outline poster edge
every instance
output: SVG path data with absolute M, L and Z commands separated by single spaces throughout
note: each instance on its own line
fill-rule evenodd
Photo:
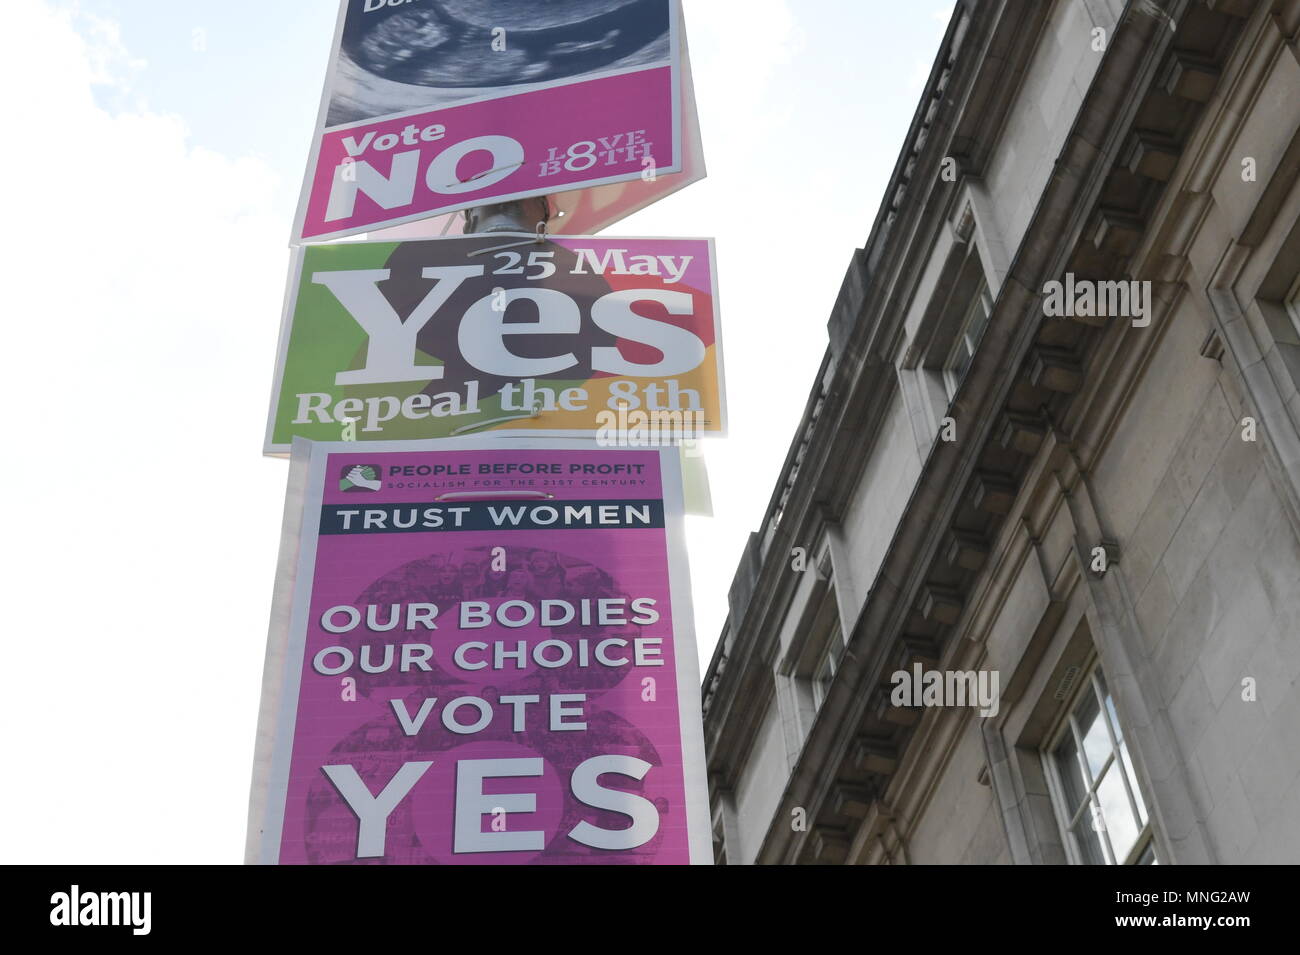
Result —
M 713 864 L 711 814 L 708 798 L 707 759 L 703 735 L 703 714 L 699 670 L 698 650 L 685 530 L 685 505 L 680 450 L 659 448 L 661 483 L 664 506 L 669 584 L 673 625 L 673 644 L 682 762 L 682 773 L 687 825 L 688 854 L 690 865 Z
M 321 95 L 311 141 L 291 230 L 289 245 L 293 247 L 302 244 L 302 233 L 305 226 L 313 178 L 311 174 L 318 162 L 330 97 L 330 92 L 338 69 L 338 58 L 342 43 L 342 36 L 345 23 L 348 0 L 339 0 L 339 9 L 337 13 L 325 75 L 322 84 Z
M 272 372 L 271 395 L 263 446 L 263 455 L 290 452 L 291 443 L 275 444 L 275 433 L 285 374 L 285 367 L 299 299 L 301 294 L 301 280 L 308 249 L 301 246 L 290 246 L 291 257 L 282 306 L 280 327 L 275 361 Z
M 313 590 L 321 505 L 324 490 L 323 473 L 328 454 L 319 450 L 319 443 L 298 437 L 294 442 L 291 461 L 299 464 L 299 474 L 306 485 L 302 488 L 301 520 L 298 526 L 298 545 L 292 582 L 286 582 L 290 603 L 287 620 L 284 659 L 274 721 L 274 736 L 268 770 L 267 799 L 261 830 L 260 863 L 278 864 L 283 841 L 283 826 L 302 672 L 302 659 L 305 653 L 307 620 Z
M 299 456 L 291 459 L 287 476 L 281 525 L 281 533 L 263 666 L 250 786 L 245 851 L 245 864 L 255 864 L 262 855 L 263 831 L 271 798 L 271 769 L 279 731 L 278 719 L 295 589 L 298 574 L 305 492 L 308 479 L 306 464 Z

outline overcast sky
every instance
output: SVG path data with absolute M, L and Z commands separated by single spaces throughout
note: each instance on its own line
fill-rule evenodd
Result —
M 260 454 L 288 256 L 287 241 L 331 40 L 336 0 L 23 0 L 6 5 L 0 54 L 9 140 L 0 153 L 5 210 L 6 342 L 2 388 L 8 456 L 0 475 L 6 506 L 3 559 L 10 673 L 0 704 L 8 735 L 2 863 L 234 863 L 242 860 L 252 746 L 287 464 Z M 716 516 L 690 519 L 688 536 L 701 665 L 706 666 L 726 614 L 726 594 L 746 536 L 760 521 L 826 344 L 826 322 L 852 251 L 863 244 L 950 13 L 952 0 L 684 0 L 709 178 L 616 225 L 610 234 L 716 236 L 731 436 L 706 448 Z

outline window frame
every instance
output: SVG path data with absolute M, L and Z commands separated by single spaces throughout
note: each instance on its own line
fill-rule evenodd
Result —
M 952 343 L 941 365 L 942 378 L 949 403 L 954 398 L 967 373 L 989 324 L 993 303 L 986 279 L 982 275 L 954 333 Z M 963 354 L 965 358 L 959 373 L 957 369 L 959 354 Z M 972 337 L 971 331 L 978 323 L 978 333 Z
M 1154 865 L 1162 864 L 1156 842 L 1149 798 L 1141 790 L 1132 761 L 1131 751 L 1120 749 L 1121 740 L 1127 741 L 1120 727 L 1112 726 L 1112 720 L 1119 722 L 1118 707 L 1096 654 L 1081 668 L 1082 676 L 1039 752 L 1062 844 L 1070 865 L 1091 865 L 1074 832 L 1085 815 L 1092 815 L 1094 822 L 1100 814 L 1103 823 L 1098 840 L 1105 865 L 1135 865 L 1150 851 Z M 1122 859 L 1118 858 L 1096 796 L 1097 791 L 1112 769 L 1118 770 L 1132 819 L 1139 826 L 1134 840 Z M 1096 706 L 1111 749 L 1095 777 L 1088 766 L 1082 733 L 1076 715 L 1084 707 L 1088 692 Z M 1059 754 L 1067 740 L 1073 742 L 1080 775 L 1075 778 L 1075 787 L 1082 791 L 1079 805 L 1075 806 L 1060 766 Z M 1139 812 L 1139 803 L 1146 812 Z
M 813 714 L 819 712 L 828 694 L 844 654 L 845 646 L 841 624 L 837 616 L 825 640 L 825 645 L 808 677 L 812 694 Z M 821 676 L 825 670 L 825 677 Z
M 1287 293 L 1283 304 L 1286 312 L 1291 321 L 1293 328 L 1298 340 L 1300 340 L 1300 273 L 1298 273 Z

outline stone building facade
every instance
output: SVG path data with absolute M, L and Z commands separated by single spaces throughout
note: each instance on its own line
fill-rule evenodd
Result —
M 729 617 L 703 684 L 716 857 L 729 864 L 1117 863 L 1300 863 L 1300 184 L 1300 0 L 959 0 L 865 248 L 855 251 L 829 324 L 830 344 L 762 524 L 747 545 L 729 594 Z M 895 675 L 932 673 L 997 676 L 996 706 L 928 705 L 919 697 L 897 701 Z

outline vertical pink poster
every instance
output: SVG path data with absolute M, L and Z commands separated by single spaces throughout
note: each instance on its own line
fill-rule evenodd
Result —
M 682 864 L 711 861 L 696 662 L 681 526 L 680 479 L 674 450 L 600 448 L 591 443 L 467 440 L 414 451 L 420 444 L 297 444 L 289 507 L 302 517 L 281 561 L 282 592 L 273 621 L 253 803 L 259 861 L 286 864 Z

